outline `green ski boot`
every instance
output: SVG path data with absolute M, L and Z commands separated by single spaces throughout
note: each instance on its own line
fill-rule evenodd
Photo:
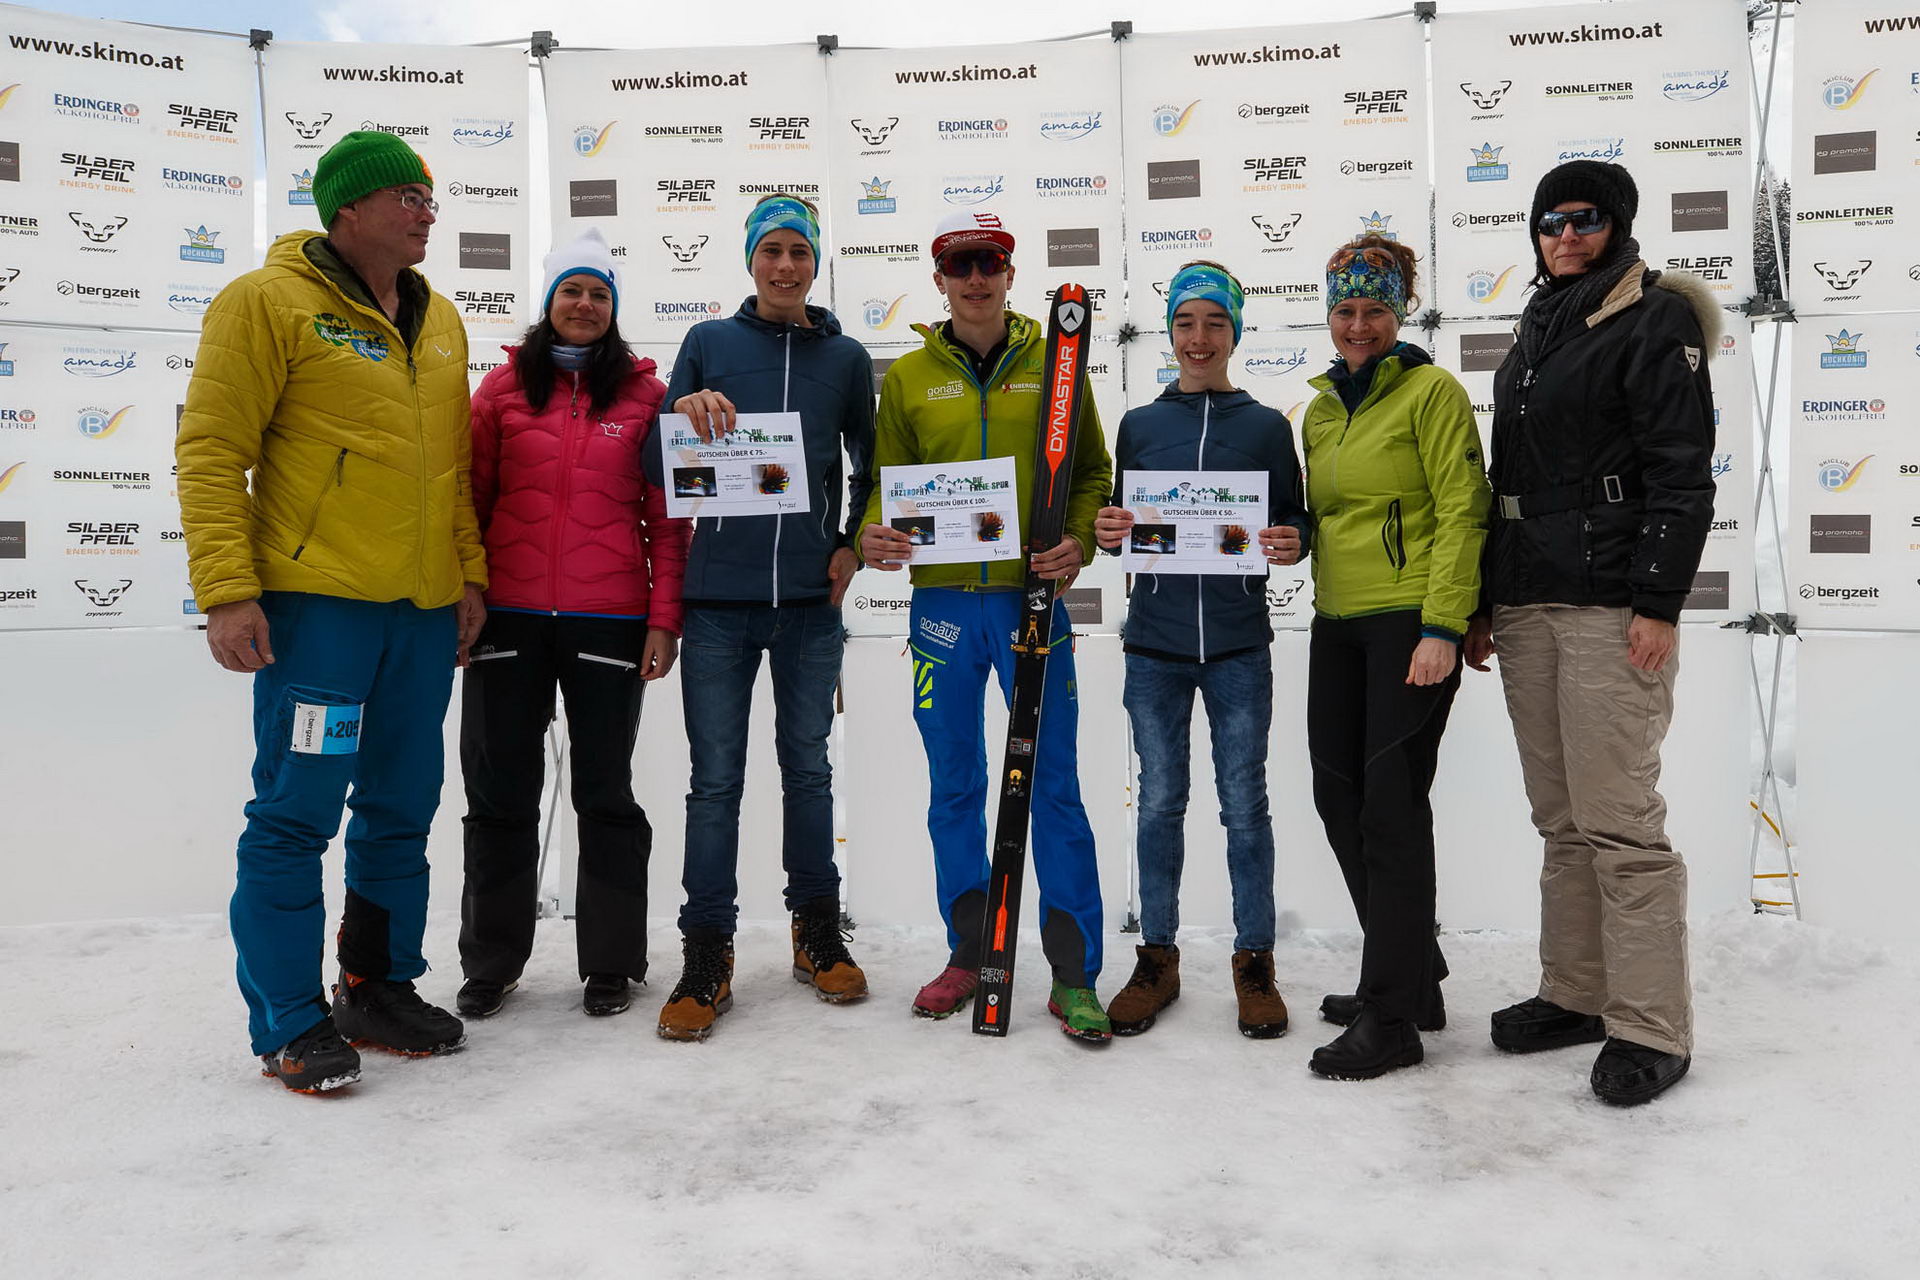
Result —
M 1111 1041 L 1113 1033 L 1111 1023 L 1094 990 L 1089 987 L 1068 987 L 1056 980 L 1052 984 L 1048 1006 L 1049 1012 L 1059 1018 L 1062 1031 L 1070 1037 L 1091 1043 L 1104 1044 Z

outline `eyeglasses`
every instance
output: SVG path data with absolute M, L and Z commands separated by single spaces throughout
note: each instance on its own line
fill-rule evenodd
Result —
M 1569 225 L 1577 235 L 1584 236 L 1595 234 L 1611 225 L 1611 216 L 1598 208 L 1585 208 L 1562 212 L 1549 211 L 1541 214 L 1535 224 L 1537 234 L 1551 238 L 1558 238 Z
M 956 249 L 939 259 L 938 266 L 943 275 L 956 279 L 965 279 L 977 268 L 983 276 L 990 277 L 1004 273 L 1011 264 L 1011 256 L 1006 251 L 995 248 Z
M 439 203 L 433 199 L 413 191 L 386 187 L 385 192 L 396 197 L 408 211 L 417 214 L 423 210 L 438 214 L 440 207 Z

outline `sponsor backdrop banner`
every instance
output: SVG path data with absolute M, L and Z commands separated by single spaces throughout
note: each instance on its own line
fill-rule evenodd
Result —
M 1920 437 L 1913 428 L 1920 408 L 1920 311 L 1823 319 L 1802 316 L 1794 331 L 1791 394 L 1794 411 L 1789 498 L 1792 520 L 1786 536 L 1792 598 L 1789 603 L 1802 627 L 1877 630 L 1920 630 Z
M 1793 116 L 1791 286 L 1801 316 L 1920 308 L 1920 243 L 1914 235 L 1920 212 L 1920 23 L 1910 2 L 1825 0 L 1814 22 L 1797 23 L 1793 88 Z
M 1095 334 L 1112 334 L 1121 322 L 1119 60 L 1111 41 L 1089 41 L 941 49 L 846 50 L 830 62 L 834 297 L 846 330 L 868 341 L 912 341 L 911 323 L 944 319 L 944 300 L 935 287 L 926 248 L 942 218 L 967 210 L 998 217 L 1016 239 L 1016 276 L 1009 305 L 1028 316 L 1042 316 L 1048 291 L 1067 279 L 1086 285 L 1095 307 Z
M 1744 316 L 1723 315 L 1723 333 L 1711 366 L 1717 435 L 1713 463 L 1716 491 L 1713 526 L 1687 603 L 1684 621 L 1719 623 L 1748 616 L 1755 608 L 1753 517 L 1756 443 L 1753 428 L 1752 329 Z M 1494 375 L 1514 340 L 1510 321 L 1486 323 L 1447 322 L 1439 328 L 1431 347 L 1437 363 L 1458 375 L 1472 399 L 1483 442 L 1491 440 Z
M 192 330 L 219 287 L 250 265 L 253 244 L 255 139 L 251 52 L 243 42 L 120 23 L 63 18 L 8 6 L 0 16 L 7 42 L 5 69 L 0 71 L 0 321 Z
M 0 630 L 178 625 L 193 614 L 173 471 L 172 446 L 198 335 L 183 333 L 103 333 L 94 329 L 0 326 Z
M 754 291 L 745 265 L 743 220 L 761 195 L 784 190 L 819 203 L 827 224 L 826 92 L 822 58 L 812 45 L 712 49 L 582 52 L 558 50 L 548 58 L 544 73 L 550 151 L 552 223 L 556 240 L 598 226 L 630 273 L 620 304 L 620 330 L 630 339 L 675 344 L 693 323 L 730 314 Z M 830 284 L 823 268 L 810 300 L 826 306 Z M 823 226 L 829 254 L 841 229 Z
M 1339 244 L 1370 231 L 1409 242 L 1424 260 L 1428 243 L 1427 98 L 1423 36 L 1418 22 L 1406 20 L 1133 37 L 1122 46 L 1125 94 L 1127 258 L 1133 320 L 1142 329 L 1164 329 L 1164 286 L 1181 264 L 1197 258 L 1220 260 L 1241 279 L 1247 290 L 1246 321 L 1256 327 L 1322 322 L 1321 290 L 1326 259 Z
M 1531 235 L 1523 225 L 1539 178 L 1562 161 L 1584 158 L 1620 163 L 1632 171 L 1641 196 L 1633 230 L 1651 267 L 1684 267 L 1704 277 L 1729 306 L 1751 295 L 1752 147 L 1750 63 L 1741 6 L 1729 3 L 1672 5 L 1621 3 L 1460 14 L 1443 11 L 1434 24 L 1433 49 L 1438 264 L 1428 302 L 1448 316 L 1518 314 L 1534 269 Z
M 313 168 L 322 154 L 349 131 L 376 130 L 398 135 L 422 155 L 434 177 L 440 212 L 422 269 L 436 290 L 454 301 L 464 318 L 473 347 L 489 349 L 523 329 L 533 313 L 527 290 L 546 248 L 529 243 L 528 62 L 519 50 L 391 45 L 275 42 L 261 53 L 267 163 L 267 224 L 273 236 L 320 226 L 311 190 Z

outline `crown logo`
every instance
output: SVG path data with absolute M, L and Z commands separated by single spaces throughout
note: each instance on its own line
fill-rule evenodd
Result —
M 876 176 L 870 180 L 860 180 L 860 184 L 865 192 L 865 199 L 886 199 L 891 182 L 881 180 Z
M 292 175 L 296 184 L 296 189 L 302 191 L 311 191 L 313 186 L 313 175 L 310 168 L 299 173 Z
M 1367 234 L 1387 234 L 1388 226 L 1392 219 L 1392 215 L 1382 215 L 1377 209 L 1368 215 L 1362 215 L 1363 232 Z
M 184 228 L 190 246 L 212 248 L 220 232 L 216 231 L 210 231 L 202 224 L 199 228 Z
M 1470 148 L 1475 158 L 1475 163 L 1483 165 L 1492 165 L 1498 163 L 1500 154 L 1505 147 L 1496 147 L 1489 143 L 1485 143 L 1478 147 Z
M 1850 333 L 1844 328 L 1836 335 L 1827 335 L 1831 354 L 1855 353 L 1858 349 L 1859 342 L 1864 337 L 1864 333 Z

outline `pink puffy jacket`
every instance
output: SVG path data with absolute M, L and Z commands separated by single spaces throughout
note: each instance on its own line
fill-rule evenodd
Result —
M 472 399 L 473 492 L 492 582 L 484 597 L 488 606 L 558 613 L 647 618 L 648 625 L 679 634 L 682 628 L 681 592 L 690 528 L 687 521 L 667 518 L 664 492 L 645 478 L 639 453 L 666 391 L 651 359 L 635 358 L 633 372 L 604 413 L 592 413 L 589 395 L 579 375 L 558 370 L 546 408 L 536 413 L 529 405 L 518 375 L 518 348 L 507 348 L 510 361 L 487 374 Z

